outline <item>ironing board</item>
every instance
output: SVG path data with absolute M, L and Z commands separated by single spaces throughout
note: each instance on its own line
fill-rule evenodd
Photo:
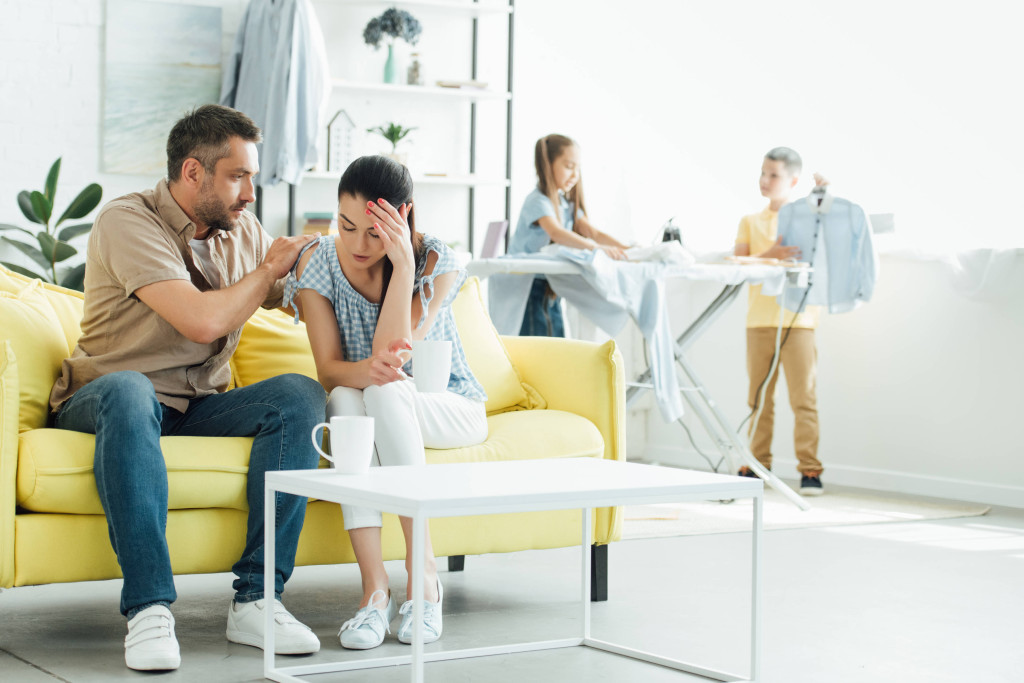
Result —
M 734 473 L 741 465 L 750 468 L 763 480 L 802 510 L 811 508 L 808 503 L 773 473 L 762 466 L 739 437 L 700 378 L 686 354 L 688 348 L 736 299 L 744 285 L 760 284 L 766 293 L 781 293 L 787 278 L 805 277 L 806 269 L 792 269 L 776 265 L 746 265 L 722 263 L 698 263 L 686 266 L 677 265 L 666 268 L 663 277 L 723 283 L 723 289 L 675 341 L 674 356 L 676 364 L 682 372 L 680 379 L 682 396 Z M 580 274 L 581 268 L 567 260 L 540 259 L 524 256 L 480 259 L 472 261 L 466 267 L 470 275 L 485 278 L 498 273 L 517 274 Z M 647 391 L 651 390 L 651 368 L 647 369 L 627 384 L 626 400 L 628 409 Z

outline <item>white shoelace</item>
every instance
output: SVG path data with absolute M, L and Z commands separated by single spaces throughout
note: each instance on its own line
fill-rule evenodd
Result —
M 348 629 L 356 630 L 365 624 L 375 629 L 379 629 L 382 623 L 385 633 L 390 633 L 390 626 L 386 618 L 385 613 L 388 597 L 383 591 L 377 590 L 371 596 L 370 604 L 358 610 L 355 616 L 342 624 L 339 631 L 339 635 L 344 631 Z M 373 606 L 379 602 L 375 598 L 378 593 L 382 594 L 384 601 L 384 608 L 379 608 Z

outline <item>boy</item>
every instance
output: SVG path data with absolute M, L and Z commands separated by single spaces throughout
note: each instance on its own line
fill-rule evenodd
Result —
M 748 401 L 752 411 L 756 412 L 763 383 L 763 408 L 756 424 L 752 424 L 751 452 L 765 468 L 771 469 L 774 408 L 774 392 L 778 371 L 767 377 L 771 367 L 780 315 L 784 314 L 783 344 L 778 365 L 784 369 L 790 402 L 795 417 L 794 444 L 801 480 L 800 493 L 804 495 L 820 495 L 823 491 L 821 480 L 823 468 L 817 457 L 819 433 L 816 399 L 816 351 L 814 333 L 820 314 L 820 307 L 810 305 L 799 315 L 780 308 L 775 297 L 761 295 L 759 285 L 752 285 L 749 290 L 747 325 L 747 364 L 750 383 Z M 778 211 L 787 201 L 798 181 L 802 166 L 801 158 L 793 149 L 778 147 L 768 151 L 763 160 L 759 184 L 761 195 L 769 200 L 769 206 L 759 213 L 741 218 L 734 251 L 737 256 L 755 255 L 767 258 L 800 258 L 799 248 L 782 246 L 777 236 Z M 757 476 L 748 467 L 741 467 L 738 475 L 752 477 Z M 822 185 L 824 180 L 815 178 Z

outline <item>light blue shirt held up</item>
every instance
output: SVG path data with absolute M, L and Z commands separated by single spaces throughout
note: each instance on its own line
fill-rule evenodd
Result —
M 357 362 L 370 357 L 381 304 L 369 301 L 354 289 L 343 273 L 336 250 L 335 235 L 319 237 L 318 246 L 308 262 L 301 277 L 297 280 L 293 271 L 286 280 L 283 306 L 289 306 L 300 289 L 312 289 L 331 302 L 339 327 L 345 361 Z M 424 339 L 431 340 L 446 340 L 452 342 L 452 364 L 448 390 L 473 400 L 486 401 L 486 393 L 469 367 L 451 309 L 451 305 L 466 279 L 466 273 L 459 266 L 451 249 L 437 238 L 423 234 L 424 251 L 437 253 L 437 261 L 431 273 L 424 276 L 426 255 L 417 267 L 413 294 L 419 296 L 423 313 L 416 328 L 424 324 L 428 307 L 433 298 L 435 278 L 445 273 L 457 272 L 456 282 L 443 302 Z M 412 374 L 411 366 L 408 362 L 404 369 L 408 374 Z
M 299 183 L 304 170 L 317 163 L 317 139 L 324 127 L 331 84 L 322 31 L 310 0 L 251 0 L 245 12 L 232 49 L 224 65 L 220 103 L 245 113 L 263 130 L 263 141 L 259 147 L 260 171 L 255 183 L 263 187 L 273 186 L 282 181 L 295 185 Z
M 799 247 L 803 259 L 810 259 L 813 253 L 810 291 L 805 287 L 791 287 L 779 297 L 779 304 L 792 311 L 797 311 L 806 292 L 806 305 L 825 305 L 829 313 L 842 313 L 852 311 L 862 303 L 869 301 L 873 293 L 878 273 L 878 257 L 873 245 L 870 224 L 863 209 L 853 202 L 827 194 L 823 196 L 813 194 L 804 199 L 785 205 L 780 209 L 778 219 L 778 235 L 783 245 Z

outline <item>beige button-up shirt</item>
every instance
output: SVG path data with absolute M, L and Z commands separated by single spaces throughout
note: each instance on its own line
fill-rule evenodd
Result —
M 200 292 L 214 289 L 195 262 L 189 243 L 197 229 L 173 198 L 165 179 L 151 191 L 129 194 L 107 203 L 98 215 L 89 238 L 85 276 L 85 297 L 81 336 L 71 357 L 63 361 L 62 372 L 51 393 L 50 404 L 54 411 L 84 385 L 105 374 L 126 370 L 138 371 L 151 379 L 160 402 L 184 413 L 191 399 L 225 391 L 230 383 L 229 360 L 237 346 L 241 328 L 207 345 L 190 341 L 135 295 L 137 289 L 164 280 L 189 280 Z M 223 287 L 229 287 L 261 264 L 272 240 L 252 214 L 245 211 L 233 231 L 211 230 L 208 236 L 212 265 L 216 268 Z M 262 306 L 281 306 L 284 279 L 274 285 Z

